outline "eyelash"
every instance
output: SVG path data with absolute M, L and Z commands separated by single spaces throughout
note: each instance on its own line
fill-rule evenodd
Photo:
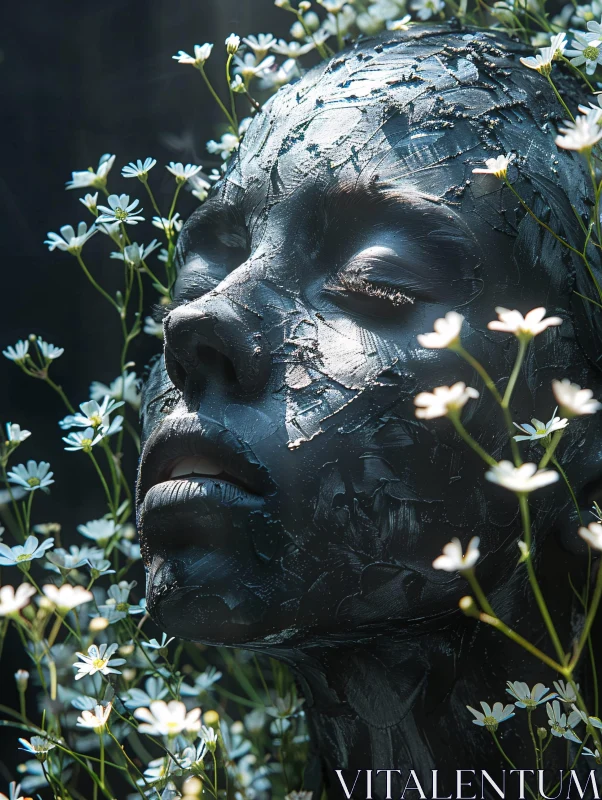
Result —
M 400 291 L 392 289 L 388 289 L 356 275 L 350 275 L 347 273 L 339 273 L 336 278 L 337 283 L 325 286 L 325 290 L 349 293 L 389 300 L 395 307 L 399 307 L 414 304 L 416 299 Z

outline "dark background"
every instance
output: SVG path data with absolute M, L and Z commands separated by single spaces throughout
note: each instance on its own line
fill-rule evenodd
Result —
M 111 176 L 111 190 L 138 196 L 149 220 L 152 210 L 138 180 L 122 180 L 118 174 L 127 162 L 150 155 L 158 160 L 150 180 L 166 216 L 174 181 L 162 166 L 171 160 L 202 164 L 207 172 L 221 161 L 207 153 L 204 142 L 222 135 L 222 119 L 198 72 L 170 59 L 180 48 L 191 53 L 195 43 L 216 42 L 206 71 L 224 90 L 224 40 L 231 31 L 242 35 L 268 31 L 285 38 L 295 17 L 273 6 L 273 0 L 113 0 L 106 2 L 51 0 L 0 3 L 0 293 L 0 350 L 33 332 L 66 350 L 52 368 L 52 378 L 63 387 L 75 405 L 88 399 L 88 388 L 93 379 L 107 383 L 116 377 L 121 340 L 117 316 L 90 286 L 73 257 L 57 250 L 50 254 L 43 242 L 48 231 L 91 218 L 77 200 L 87 192 L 63 190 L 73 170 L 96 169 L 100 155 L 109 151 L 117 156 Z M 25 377 L 15 365 L 0 356 L 0 425 L 10 420 L 33 432 L 12 463 L 33 459 L 50 461 L 56 482 L 49 497 L 35 497 L 33 522 L 61 521 L 65 544 L 77 542 L 76 525 L 104 514 L 103 497 L 90 464 L 78 453 L 65 453 L 57 421 L 67 413 L 59 400 L 42 382 Z M 86 260 L 101 284 L 119 288 L 120 262 L 108 259 L 108 241 L 99 234 L 85 247 Z M 0 669 L 0 703 L 17 707 L 12 673 L 19 667 L 30 667 L 18 641 L 5 648 Z M 16 731 L 11 731 L 0 754 L 0 791 L 6 791 L 6 782 L 17 777 L 15 764 L 28 757 L 16 758 Z M 143 335 L 129 352 L 139 375 L 147 359 L 159 349 L 158 341 Z M 148 243 L 153 229 L 146 223 L 135 229 L 134 239 Z M 180 210 L 190 212 L 198 203 L 186 194 Z

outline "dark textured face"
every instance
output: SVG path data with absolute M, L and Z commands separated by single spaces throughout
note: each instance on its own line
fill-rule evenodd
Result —
M 536 339 L 514 405 L 515 420 L 548 419 L 554 409 L 550 380 L 564 376 L 596 390 L 598 379 L 581 348 L 573 293 L 580 271 L 559 245 L 522 212 L 513 197 L 494 176 L 471 174 L 489 156 L 517 152 L 510 176 L 525 199 L 569 239 L 579 236 L 569 199 L 586 193 L 579 160 L 557 150 L 549 117 L 554 102 L 543 78 L 519 65 L 517 56 L 487 36 L 447 32 L 368 42 L 280 92 L 251 125 L 236 160 L 205 205 L 189 220 L 180 237 L 177 307 L 166 318 L 166 362 L 157 364 L 145 390 L 144 416 L 146 443 L 141 463 L 139 514 L 151 613 L 166 632 L 212 643 L 275 646 L 398 628 L 422 618 L 443 617 L 456 606 L 462 583 L 456 576 L 433 571 L 431 563 L 449 537 L 481 535 L 484 579 L 489 587 L 503 581 L 516 564 L 517 510 L 513 496 L 483 481 L 484 465 L 459 441 L 447 420 L 416 421 L 412 399 L 418 392 L 462 380 L 482 388 L 470 370 L 452 352 L 421 349 L 415 337 L 452 308 L 466 316 L 464 344 L 500 380 L 509 376 L 517 340 L 486 330 L 498 304 L 525 312 L 540 304 L 567 321 Z M 469 431 L 496 457 L 507 455 L 507 441 L 498 411 L 485 392 L 464 413 Z M 561 485 L 542 490 L 535 524 L 542 537 L 550 532 L 568 498 Z M 579 422 L 563 457 L 580 491 L 591 478 L 585 453 L 577 446 L 588 428 Z

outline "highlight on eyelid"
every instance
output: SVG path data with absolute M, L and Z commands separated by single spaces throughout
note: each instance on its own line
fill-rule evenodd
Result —
M 398 307 L 415 304 L 415 298 L 410 296 L 399 290 L 377 284 L 353 272 L 343 272 L 337 274 L 336 279 L 338 283 L 324 285 L 325 290 L 333 292 L 356 294 L 390 301 L 394 306 Z

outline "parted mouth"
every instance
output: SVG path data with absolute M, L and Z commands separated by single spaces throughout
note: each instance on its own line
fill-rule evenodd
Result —
M 141 456 L 137 494 L 137 503 L 141 507 L 151 487 L 171 481 L 189 481 L 197 483 L 204 479 L 216 482 L 233 485 L 248 493 L 262 496 L 272 493 L 275 487 L 267 469 L 254 454 L 249 444 L 221 424 L 198 413 L 192 413 L 166 419 L 151 435 L 146 443 Z

